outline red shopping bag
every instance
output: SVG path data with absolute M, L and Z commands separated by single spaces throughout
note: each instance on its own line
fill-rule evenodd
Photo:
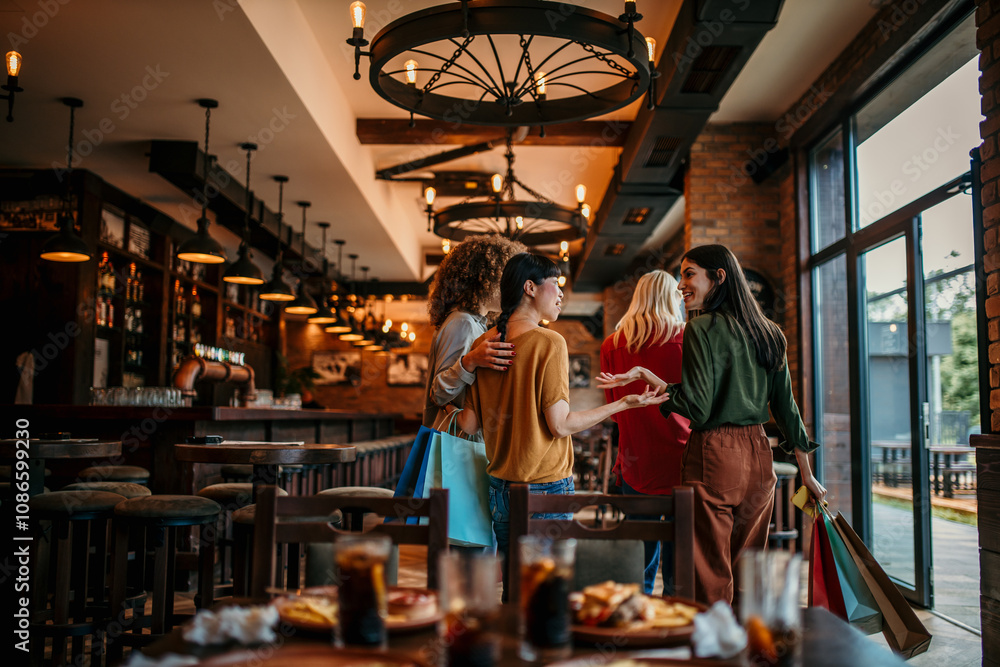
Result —
M 842 619 L 848 620 L 845 602 L 839 579 L 835 560 L 824 517 L 822 513 L 815 517 L 814 522 L 809 570 L 808 606 L 824 607 Z

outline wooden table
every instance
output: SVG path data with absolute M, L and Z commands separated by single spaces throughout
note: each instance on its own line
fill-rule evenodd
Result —
M 803 611 L 803 638 L 802 664 L 811 667 L 840 667 L 844 665 L 863 665 L 867 667 L 901 667 L 907 663 L 823 608 L 810 608 Z M 240 660 L 235 652 L 232 660 L 223 660 L 227 666 L 253 664 L 265 667 L 290 664 L 305 666 L 325 664 L 336 665 L 337 650 L 330 645 L 330 638 L 322 635 L 298 632 L 293 628 L 279 625 L 278 648 L 263 647 L 246 651 L 246 660 Z M 418 665 L 436 665 L 443 648 L 433 629 L 389 637 L 389 650 L 392 657 L 408 657 Z M 217 648 L 196 646 L 183 641 L 179 627 L 142 651 L 153 658 L 170 652 L 207 658 L 224 652 Z M 572 658 L 594 658 L 589 664 L 596 666 L 618 658 L 625 658 L 628 651 L 627 642 L 609 643 L 598 647 L 583 645 L 574 647 Z M 497 663 L 498 667 L 527 665 L 517 655 L 517 639 L 509 632 L 504 634 L 501 659 Z M 742 664 L 738 658 L 730 660 L 712 660 L 694 659 L 655 663 L 697 666 L 736 667 Z M 509 620 L 515 614 L 510 606 L 504 608 L 504 617 Z M 386 664 L 404 664 L 400 662 L 386 660 Z M 372 651 L 373 663 L 379 653 Z
M 112 465 L 121 463 L 119 459 L 122 449 L 121 441 L 100 441 L 92 439 L 41 440 L 33 439 L 27 441 L 29 495 L 37 495 L 44 491 L 44 477 L 47 459 L 90 459 L 96 464 Z M 15 468 L 19 450 L 25 450 L 17 445 L 24 440 L 0 440 L 0 459 L 11 464 Z M 12 469 L 12 476 L 16 474 L 16 470 Z
M 277 483 L 279 465 L 320 464 L 342 463 L 354 461 L 356 457 L 356 448 L 350 445 L 324 444 L 274 443 L 224 443 L 218 444 L 177 444 L 174 448 L 174 455 L 177 461 L 223 464 L 251 464 L 253 468 L 253 498 L 255 502 L 259 486 Z

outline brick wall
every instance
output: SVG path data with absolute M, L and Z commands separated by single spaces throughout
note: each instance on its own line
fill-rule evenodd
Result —
M 1000 182 L 1000 155 L 997 150 L 1000 137 L 1000 110 L 997 105 L 1000 92 L 1000 0 L 985 0 L 979 3 L 976 16 L 977 28 L 977 45 L 980 49 L 980 90 L 982 94 L 982 112 L 986 119 L 981 125 L 982 142 L 980 150 L 982 160 L 981 177 L 983 185 L 982 196 L 984 237 L 983 244 L 985 255 L 982 262 L 987 281 L 986 311 L 988 322 L 991 424 L 990 432 L 1000 433 L 1000 292 L 1000 246 L 997 241 L 1000 228 L 1000 198 L 997 193 Z

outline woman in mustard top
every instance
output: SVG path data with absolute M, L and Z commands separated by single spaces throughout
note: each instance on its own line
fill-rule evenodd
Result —
M 808 454 L 820 445 L 809 440 L 793 397 L 786 357 L 787 342 L 779 327 L 765 317 L 752 295 L 738 260 L 725 245 L 708 245 L 690 249 L 682 259 L 680 287 L 687 311 L 702 311 L 686 324 L 683 344 L 681 383 L 668 386 L 645 368 L 636 367 L 624 374 L 600 376 L 602 387 L 618 386 L 639 378 L 670 395 L 659 408 L 664 415 L 677 414 L 690 419 L 692 431 L 683 459 L 682 484 L 693 487 L 695 495 L 695 547 L 696 599 L 709 604 L 719 600 L 733 602 L 733 565 L 744 548 L 765 548 L 776 480 L 772 467 L 772 453 L 762 425 L 768 421 L 768 407 L 785 439 L 781 449 L 795 455 L 802 478 L 811 495 L 821 501 L 827 492 L 812 474 Z

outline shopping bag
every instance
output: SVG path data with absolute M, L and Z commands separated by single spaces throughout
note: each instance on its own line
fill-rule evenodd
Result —
M 843 539 L 848 551 L 869 589 L 883 617 L 883 633 L 890 647 L 907 659 L 924 652 L 928 649 L 932 637 L 905 599 L 842 515 L 838 513 L 833 522 L 835 529 Z
M 424 494 L 429 495 L 430 488 L 447 488 L 449 492 L 449 542 L 454 545 L 488 547 L 493 545 L 492 515 L 489 508 L 487 462 L 484 443 L 481 437 L 461 435 L 455 420 L 459 411 L 453 411 L 441 424 L 437 424 L 441 430 L 431 441 L 429 448 L 428 461 Z
M 837 528 L 832 517 L 824 506 L 823 510 L 829 520 L 826 524 L 826 532 L 831 547 L 846 611 L 846 618 L 852 625 L 866 634 L 873 634 L 882 631 L 883 617 L 873 596 L 857 566 L 851 557 L 843 537 Z
M 430 442 L 434 435 L 439 433 L 435 430 L 421 425 L 417 434 L 394 492 L 394 497 L 424 497 L 422 492 L 425 481 Z M 418 524 L 418 519 L 414 517 L 407 518 L 407 523 Z
M 808 606 L 824 607 L 836 615 L 846 620 L 848 619 L 843 592 L 841 588 L 833 553 L 828 535 L 824 516 L 820 514 L 815 517 L 812 535 L 809 569 Z

